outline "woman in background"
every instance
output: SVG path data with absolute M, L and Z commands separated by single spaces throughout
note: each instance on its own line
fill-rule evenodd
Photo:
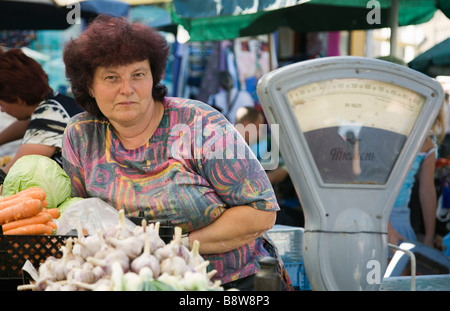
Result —
M 0 50 L 0 110 L 17 119 L 0 133 L 0 145 L 19 139 L 23 139 L 13 159 L 0 169 L 1 175 L 5 176 L 13 164 L 21 157 L 25 155 L 36 154 L 50 157 L 62 165 L 61 152 L 63 132 L 71 116 L 83 111 L 72 98 L 53 92 L 48 82 L 48 77 L 39 63 L 27 56 L 19 49 L 11 49 L 7 51 Z

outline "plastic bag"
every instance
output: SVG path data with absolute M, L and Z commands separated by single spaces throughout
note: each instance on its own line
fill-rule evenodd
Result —
M 57 230 L 57 235 L 70 235 L 72 230 L 76 229 L 80 221 L 82 229 L 86 229 L 89 235 L 93 235 L 98 231 L 103 232 L 107 228 L 118 225 L 119 221 L 119 214 L 117 210 L 105 202 L 98 198 L 88 198 L 71 205 L 66 209 L 60 218 Z M 137 226 L 127 218 L 125 218 L 125 225 L 132 230 Z

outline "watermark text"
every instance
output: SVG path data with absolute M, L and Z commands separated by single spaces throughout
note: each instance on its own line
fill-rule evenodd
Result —
M 66 7 L 71 10 L 67 13 L 66 18 L 67 23 L 71 25 L 78 24 L 82 23 L 81 22 L 80 18 L 81 14 L 81 7 L 79 2 L 74 2 L 70 4 L 69 5 L 68 3 Z
M 381 24 L 381 7 L 379 1 L 375 0 L 371 0 L 367 2 L 366 8 L 371 9 L 366 16 L 366 19 L 367 23 L 371 25 L 376 24 Z

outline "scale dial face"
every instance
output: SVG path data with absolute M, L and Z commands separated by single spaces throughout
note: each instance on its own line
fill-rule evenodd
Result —
M 287 92 L 287 98 L 292 108 L 300 128 L 304 134 L 313 157 L 324 183 L 356 183 L 385 184 L 398 156 L 420 113 L 426 98 L 410 89 L 377 80 L 349 78 L 324 80 L 300 86 Z

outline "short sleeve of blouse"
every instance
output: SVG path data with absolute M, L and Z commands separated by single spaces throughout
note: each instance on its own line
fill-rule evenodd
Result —
M 31 117 L 30 123 L 24 135 L 22 142 L 24 144 L 38 144 L 61 148 L 62 146 L 62 136 L 65 128 L 70 117 L 66 111 L 60 103 L 54 100 L 45 100 L 36 109 Z

